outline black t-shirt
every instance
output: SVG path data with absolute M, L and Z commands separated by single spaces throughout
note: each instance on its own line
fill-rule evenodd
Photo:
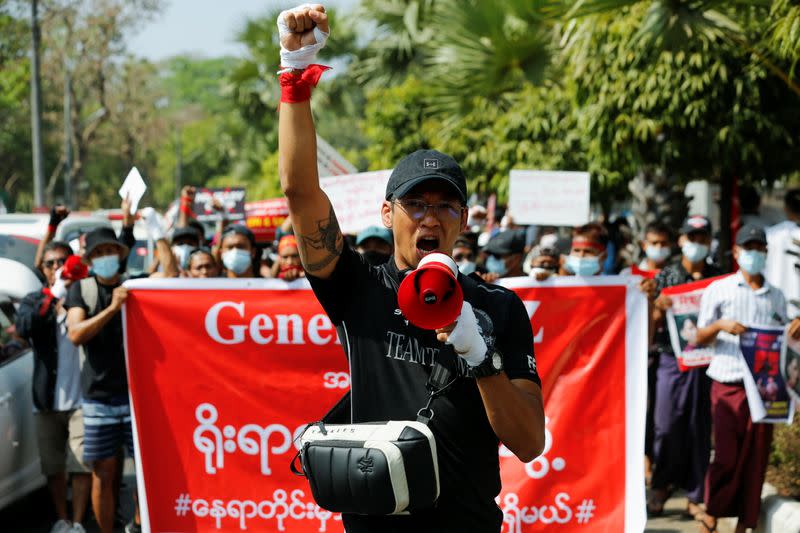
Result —
M 84 345 L 86 357 L 82 370 L 83 395 L 85 399 L 101 401 L 128 394 L 128 388 L 124 352 L 121 312 L 113 316 L 97 335 Z M 91 318 L 111 304 L 113 291 L 120 283 L 110 286 L 97 282 L 98 294 L 96 312 L 88 307 L 82 296 L 80 282 L 71 284 L 65 303 L 65 308 L 80 307 L 86 311 L 87 318 Z
M 331 278 L 324 280 L 308 276 L 315 294 L 337 328 L 350 365 L 353 422 L 413 420 L 428 398 L 426 386 L 434 361 L 438 361 L 461 376 L 451 390 L 433 402 L 434 416 L 429 425 L 437 441 L 441 492 L 436 508 L 409 516 L 387 517 L 343 516 L 347 532 L 375 531 L 498 532 L 502 523 L 502 513 L 494 501 L 501 488 L 498 452 L 499 441 L 489 423 L 475 380 L 467 377 L 467 365 L 449 346 L 438 341 L 434 332 L 420 329 L 407 322 L 397 307 L 397 289 L 406 272 L 399 272 L 393 257 L 384 265 L 370 267 L 356 251 L 346 247 Z M 512 291 L 469 277 L 458 275 L 466 300 L 472 304 L 485 340 L 502 354 L 506 373 L 510 379 L 524 378 L 540 384 L 533 353 L 533 338 L 529 319 L 522 301 Z

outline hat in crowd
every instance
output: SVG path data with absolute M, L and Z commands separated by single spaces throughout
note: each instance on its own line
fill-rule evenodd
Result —
M 391 230 L 380 226 L 370 226 L 360 232 L 357 237 L 356 242 L 356 246 L 360 246 L 365 241 L 371 238 L 376 238 L 381 240 L 392 246 L 393 246 L 393 236 Z
M 233 224 L 226 226 L 222 233 L 223 240 L 227 235 L 234 233 L 246 237 L 250 242 L 253 248 L 257 247 L 256 246 L 256 240 L 254 235 L 252 231 L 245 226 L 241 224 Z
M 298 248 L 297 238 L 293 235 L 285 235 L 279 240 L 278 247 L 278 253 L 280 253 L 285 249 L 289 247 L 293 247 Z
M 85 257 L 89 258 L 97 247 L 106 244 L 112 244 L 118 247 L 122 256 L 126 256 L 129 252 L 129 248 L 118 241 L 116 236 L 112 228 L 104 227 L 99 227 L 87 233 L 85 239 Z
M 171 242 L 174 242 L 179 239 L 191 239 L 199 243 L 200 241 L 200 235 L 197 230 L 193 227 L 180 227 L 173 230 L 171 238 Z
M 421 183 L 430 180 L 438 180 L 449 184 L 454 188 L 462 202 L 466 203 L 467 195 L 466 179 L 461 168 L 455 160 L 450 156 L 434 150 L 418 150 L 400 160 L 393 170 L 387 183 L 385 196 L 386 200 L 401 198 L 407 194 L 412 188 Z
M 490 239 L 484 248 L 483 251 L 491 255 L 505 255 L 519 253 L 523 253 L 525 248 L 526 238 L 524 231 L 516 230 L 507 230 L 499 233 Z
M 681 228 L 681 234 L 687 235 L 696 232 L 702 232 L 712 235 L 712 226 L 710 221 L 707 217 L 699 215 L 690 215 L 684 222 Z
M 737 234 L 736 241 L 736 245 L 744 245 L 751 242 L 756 242 L 760 244 L 766 245 L 767 241 L 765 233 L 761 226 L 754 224 L 747 224 L 741 228 Z

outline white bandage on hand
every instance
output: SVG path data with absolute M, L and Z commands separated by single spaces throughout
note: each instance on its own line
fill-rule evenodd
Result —
M 300 69 L 304 69 L 311 64 L 315 63 L 318 52 L 324 47 L 329 35 L 321 30 L 318 26 L 314 26 L 313 32 L 316 42 L 315 44 L 305 46 L 297 50 L 289 51 L 281 45 L 280 55 L 281 59 L 281 66 L 285 68 Z M 281 12 L 278 17 L 277 22 L 280 38 L 292 33 L 285 20 L 286 13 L 300 13 L 313 7 L 307 3 L 285 11 Z
M 141 216 L 145 224 L 146 230 L 149 236 L 155 241 L 163 239 L 165 235 L 158 219 L 156 211 L 151 207 L 147 207 L 141 210 Z
M 67 290 L 66 284 L 64 279 L 62 279 L 61 275 L 63 271 L 63 266 L 56 271 L 55 276 L 55 281 L 53 285 L 50 289 L 51 293 L 54 297 L 58 299 L 62 299 L 66 297 L 68 291 Z
M 480 364 L 485 360 L 487 352 L 487 346 L 479 330 L 476 318 L 471 304 L 464 300 L 462 307 L 456 326 L 453 331 L 449 334 L 446 344 L 452 345 L 459 356 L 465 359 L 470 366 L 476 366 Z

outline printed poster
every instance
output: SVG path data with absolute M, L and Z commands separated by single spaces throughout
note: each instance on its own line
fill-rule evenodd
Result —
M 781 353 L 781 361 L 780 363 L 781 375 L 785 383 L 790 396 L 795 402 L 800 403 L 800 341 L 792 338 L 785 332 L 786 341 L 783 345 L 783 349 Z
M 741 354 L 748 370 L 745 374 L 744 382 L 752 420 L 758 423 L 791 423 L 794 413 L 794 403 L 790 397 L 780 368 L 780 364 L 784 334 L 784 327 L 752 326 L 739 336 Z

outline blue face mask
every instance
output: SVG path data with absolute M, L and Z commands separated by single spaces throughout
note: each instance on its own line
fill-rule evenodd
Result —
M 98 277 L 106 279 L 111 279 L 119 272 L 120 262 L 119 255 L 113 255 L 103 256 L 92 259 L 92 270 Z
M 233 271 L 235 274 L 240 275 L 244 273 L 251 266 L 252 262 L 251 256 L 248 251 L 234 248 L 222 254 L 222 262 L 227 269 Z
M 491 273 L 495 273 L 503 277 L 507 272 L 506 264 L 504 259 L 491 255 L 486 260 L 486 265 L 487 270 Z
M 702 244 L 691 242 L 687 242 L 682 247 L 682 255 L 692 263 L 697 263 L 704 260 L 708 256 L 709 250 L 708 246 Z
M 659 264 L 663 263 L 670 256 L 671 252 L 670 248 L 667 246 L 659 247 L 648 245 L 645 251 L 647 258 L 656 263 Z
M 766 253 L 756 250 L 741 250 L 737 261 L 742 270 L 751 275 L 758 275 L 764 270 L 766 262 Z
M 571 272 L 577 276 L 592 276 L 596 274 L 600 271 L 600 264 L 599 257 L 594 256 L 580 257 L 570 255 L 567 257 L 566 264 L 566 268 Z

